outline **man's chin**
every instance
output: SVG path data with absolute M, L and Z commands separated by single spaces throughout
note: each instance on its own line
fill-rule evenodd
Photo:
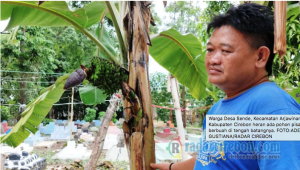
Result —
M 210 77 L 210 75 L 208 79 L 209 83 L 210 83 L 217 86 L 220 84 L 222 84 L 222 82 L 221 78 L 214 77 Z

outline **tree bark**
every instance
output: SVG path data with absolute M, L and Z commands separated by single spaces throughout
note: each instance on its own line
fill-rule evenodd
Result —
M 130 163 L 131 170 L 152 170 L 149 163 L 155 163 L 155 147 L 153 126 L 152 107 L 151 108 L 152 103 L 150 89 L 148 68 L 149 56 L 149 52 L 148 45 L 151 45 L 149 33 L 149 26 L 151 17 L 150 14 L 150 2 L 142 1 L 128 1 L 129 12 L 124 19 L 124 28 L 126 33 L 129 51 L 129 73 L 128 84 L 134 91 L 142 110 L 142 116 L 136 127 L 135 124 L 137 111 L 136 113 L 133 108 L 137 107 L 134 103 L 127 100 L 125 100 L 125 121 L 123 125 L 124 137 L 129 156 L 131 160 Z
M 185 86 L 183 86 L 182 90 L 182 94 L 183 108 L 184 109 L 183 112 L 183 126 L 185 129 L 186 125 L 186 109 L 185 111 L 186 107 L 185 94 Z
M 97 162 L 100 156 L 104 145 L 105 139 L 105 137 L 107 133 L 108 127 L 113 116 L 116 111 L 118 106 L 118 102 L 119 98 L 117 96 L 113 95 L 111 98 L 111 100 L 109 105 L 107 109 L 100 128 L 94 141 L 95 142 L 94 145 L 92 153 L 89 160 L 84 169 L 87 170 L 95 170 L 97 165 Z

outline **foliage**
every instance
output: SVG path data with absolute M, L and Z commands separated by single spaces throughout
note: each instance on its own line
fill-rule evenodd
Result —
M 85 113 L 86 111 L 86 114 L 84 118 L 85 121 L 88 122 L 92 122 L 92 120 L 95 120 L 96 114 L 96 110 L 91 108 L 86 108 Z
M 207 6 L 199 16 L 199 22 L 197 26 L 198 29 L 197 29 L 200 41 L 201 41 L 203 45 L 206 45 L 207 41 L 209 37 L 206 30 L 208 24 L 212 19 L 214 16 L 225 13 L 232 5 L 230 1 L 206 1 Z
M 164 31 L 157 35 L 152 38 L 152 42 L 153 46 L 148 49 L 151 55 L 156 61 L 170 72 L 178 81 L 178 82 L 187 87 L 194 98 L 200 99 L 206 95 L 205 89 L 207 82 L 207 75 L 204 64 L 205 54 L 201 44 L 199 40 L 192 34 L 182 35 L 174 29 L 169 29 L 171 30 Z
M 51 122 L 53 122 L 53 120 L 52 119 L 44 118 L 44 120 L 42 122 L 44 126 L 45 126 Z
M 172 96 L 170 92 L 169 94 L 167 91 L 167 76 L 166 74 L 157 72 L 158 73 L 154 73 L 150 74 L 149 79 L 150 86 L 151 92 L 152 103 L 155 105 L 157 105 L 167 107 L 173 107 L 172 103 L 171 105 L 172 100 Z M 159 120 L 166 122 L 169 120 L 169 110 L 164 109 L 156 108 L 157 118 Z
M 101 111 L 100 113 L 99 111 L 99 115 L 98 117 L 99 121 L 105 114 L 105 111 Z
M 288 2 L 287 18 L 286 29 L 286 34 L 287 52 L 282 61 L 277 54 L 275 55 L 273 67 L 273 74 L 274 76 L 272 80 L 276 82 L 281 88 L 288 90 L 298 87 L 298 83 L 300 80 L 300 74 L 299 76 L 300 68 L 300 30 L 300 25 L 299 4 L 296 2 Z
M 155 25 L 154 27 L 151 23 L 150 26 L 150 30 L 149 28 L 150 34 L 157 34 L 159 32 L 159 28 L 161 24 L 162 26 L 162 22 L 161 19 L 157 13 L 153 10 L 151 10 L 151 12 L 153 19 L 155 23 Z M 155 8 L 155 4 L 153 2 L 151 5 L 151 9 L 154 9 Z
M 12 116 L 10 113 L 10 108 L 6 106 L 1 106 L 1 117 L 0 118 L 1 118 L 0 122 L 2 122 L 4 120 L 8 120 L 13 117 Z
M 92 86 L 90 83 L 89 85 L 82 87 L 79 88 L 80 96 L 82 100 L 83 103 L 87 105 L 96 105 L 105 101 L 106 97 L 106 94 L 104 94 L 103 90 L 97 89 L 99 88 Z
M 103 111 L 99 112 L 98 120 L 99 119 L 100 121 L 102 117 L 103 118 L 104 117 L 106 112 L 104 111 Z M 117 116 L 117 115 L 115 112 L 114 114 L 111 121 L 114 123 L 116 123 L 118 121 Z
M 51 86 L 41 91 L 39 97 L 32 101 L 26 106 L 25 110 L 21 115 L 22 117 L 10 132 L 6 135 L 1 137 L 1 143 L 5 142 L 9 145 L 15 147 L 19 145 L 21 143 L 30 135 L 30 131 L 32 133 L 36 133 L 37 130 L 38 132 L 38 127 L 46 115 L 47 115 L 53 104 L 57 102 L 60 98 L 64 91 L 63 87 L 69 75 L 68 74 L 63 76 L 62 76 Z
M 114 123 L 115 123 L 119 120 L 116 119 L 117 115 L 115 112 L 114 114 L 111 121 Z
M 53 43 L 47 40 L 44 33 L 47 29 L 35 27 L 19 27 L 19 30 L 17 28 L 8 35 L 2 35 L 1 48 L 1 69 L 6 70 L 11 70 L 23 72 L 52 72 L 52 70 L 56 68 L 52 61 L 54 60 L 55 54 L 53 50 Z M 28 74 L 24 73 L 18 73 L 2 72 L 2 79 L 1 83 L 3 90 L 1 90 L 1 95 L 6 103 L 12 99 L 18 103 L 23 103 L 20 101 L 32 100 L 38 95 L 38 91 L 42 89 L 42 85 L 50 85 L 50 83 L 38 83 L 41 82 L 47 82 L 47 80 L 41 76 L 37 75 L 28 76 Z M 26 98 L 22 100 L 24 92 Z M 16 37 L 13 36 L 14 32 L 16 32 Z M 25 82 L 25 87 L 21 84 Z M 29 91 L 25 92 L 27 88 Z
M 60 1 L 54 2 L 48 1 L 44 2 L 40 5 L 36 2 L 23 2 L 1 1 L 1 20 L 5 20 L 11 17 L 8 25 L 6 28 L 6 30 L 13 28 L 19 25 L 23 25 L 28 26 L 28 25 L 43 26 L 68 26 L 72 25 L 78 32 L 78 30 L 85 34 L 90 39 L 99 47 L 109 60 L 118 64 L 120 64 L 116 57 L 109 51 L 106 48 L 95 36 L 90 33 L 87 29 L 94 24 L 99 21 L 99 18 L 103 18 L 106 13 L 107 8 L 104 2 L 98 2 L 100 1 L 93 2 L 87 5 L 83 8 L 78 9 L 72 12 L 68 7 L 66 1 Z M 18 8 L 18 11 L 13 9 Z M 45 23 L 45 18 L 47 18 Z
M 87 64 L 94 53 L 96 48 L 95 44 L 82 33 L 76 33 L 74 29 L 70 27 L 33 27 L 26 26 L 19 28 L 15 39 L 12 35 L 14 31 L 9 31 L 10 35 L 2 34 L 1 49 L 1 66 L 3 70 L 34 72 L 41 72 L 39 73 L 19 73 L 1 72 L 2 76 L 1 86 L 2 85 L 1 95 L 4 100 L 3 103 L 16 104 L 22 99 L 21 92 L 25 92 L 26 101 L 30 101 L 39 96 L 39 91 L 55 82 L 59 75 L 50 73 L 65 73 L 78 68 L 80 64 Z M 55 107 L 53 117 L 58 118 L 64 116 L 59 116 L 67 106 L 59 105 Z M 61 101 L 58 103 L 69 103 L 70 101 L 63 99 L 71 96 L 71 91 L 67 90 L 63 95 Z M 78 88 L 75 88 L 75 101 L 80 101 Z M 74 110 L 84 110 L 84 105 L 74 105 Z M 18 106 L 11 106 L 13 114 L 18 113 Z M 22 53 L 20 50 L 20 42 L 25 39 Z M 26 88 L 20 87 L 20 81 L 26 83 Z M 23 35 L 23 29 L 25 29 L 25 35 Z
M 295 88 L 291 91 L 289 93 L 300 105 L 300 86 L 297 87 L 299 88 Z
M 172 2 L 168 2 L 168 4 L 166 7 L 166 12 L 170 14 L 169 21 L 170 19 L 170 21 L 166 23 L 166 27 L 170 27 L 175 29 L 179 31 L 179 32 L 183 34 L 187 33 L 191 33 L 195 35 L 195 36 L 199 38 L 197 25 L 199 24 L 199 17 L 202 11 L 197 1 L 174 1 Z
M 174 1 L 169 3 L 166 8 L 166 12 L 170 14 L 170 19 L 171 21 L 166 23 L 166 28 L 171 27 L 177 30 L 182 34 L 191 33 L 200 39 L 202 46 L 206 44 L 208 37 L 206 30 L 207 25 L 215 15 L 226 12 L 232 4 L 228 1 L 207 1 L 205 2 L 207 6 L 205 9 L 202 9 L 199 2 L 191 1 Z

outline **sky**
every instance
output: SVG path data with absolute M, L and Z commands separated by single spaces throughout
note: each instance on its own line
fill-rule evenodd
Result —
M 9 21 L 9 18 L 8 20 L 0 21 L 0 32 L 2 32 L 5 28 L 7 25 Z

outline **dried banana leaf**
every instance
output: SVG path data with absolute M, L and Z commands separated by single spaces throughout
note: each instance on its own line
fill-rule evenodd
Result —
M 274 53 L 277 53 L 280 57 L 281 59 L 286 53 L 286 24 L 287 2 L 285 1 L 274 1 Z

